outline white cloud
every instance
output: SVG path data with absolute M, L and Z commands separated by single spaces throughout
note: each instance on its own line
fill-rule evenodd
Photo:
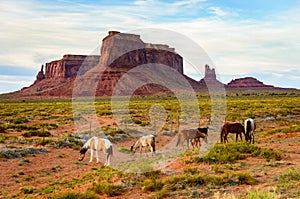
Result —
M 209 9 L 211 13 L 217 16 L 224 17 L 222 16 L 227 16 L 229 13 L 223 10 L 219 7 L 216 7 L 215 6 L 207 8 Z

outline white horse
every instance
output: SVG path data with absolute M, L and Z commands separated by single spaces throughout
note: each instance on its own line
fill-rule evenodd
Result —
M 149 146 L 152 153 L 152 156 L 155 152 L 155 136 L 151 134 L 152 135 L 146 135 L 141 137 L 136 141 L 134 145 L 132 145 L 130 149 L 134 154 L 139 147 L 140 149 L 140 157 L 142 153 L 142 148 L 146 147 L 145 148 L 145 152 L 147 152 L 147 146 Z
M 254 144 L 254 137 L 255 133 L 256 125 L 253 119 L 249 118 L 245 120 L 244 125 L 246 138 L 247 142 L 248 140 Z
M 87 141 L 81 149 L 80 151 L 80 155 L 78 160 L 81 161 L 84 159 L 86 151 L 89 149 L 90 149 L 91 156 L 90 154 L 90 161 L 88 162 L 92 162 L 93 158 L 93 154 L 95 151 L 96 155 L 96 158 L 97 162 L 95 163 L 99 163 L 99 159 L 98 154 L 101 150 L 105 155 L 106 153 L 106 160 L 104 164 L 104 166 L 109 166 L 110 164 L 110 159 L 113 152 L 112 144 L 108 139 L 96 137 L 94 136 Z

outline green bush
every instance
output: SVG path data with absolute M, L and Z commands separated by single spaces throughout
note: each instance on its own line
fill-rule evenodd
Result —
M 88 192 L 83 193 L 69 192 L 59 193 L 49 197 L 47 198 L 51 199 L 97 199 L 99 198 L 96 193 L 88 191 Z
M 144 188 L 144 191 L 152 191 L 150 192 L 159 191 L 162 189 L 164 185 L 162 181 L 160 180 L 158 180 L 154 178 L 155 179 L 147 179 L 141 184 Z
M 293 167 L 287 171 L 283 173 L 278 176 L 277 181 L 279 181 L 281 183 L 288 183 L 298 181 L 300 181 L 300 169 L 296 169 Z
M 121 195 L 124 191 L 124 187 L 121 185 L 117 185 L 112 183 L 106 182 L 103 182 L 99 183 L 95 183 L 91 189 L 93 191 L 99 194 L 106 194 L 110 197 Z
M 6 127 L 4 125 L 0 124 L 0 133 L 4 133 L 6 129 Z
M 29 131 L 28 131 L 24 133 L 20 134 L 24 137 L 30 137 L 34 136 L 43 137 L 47 137 L 51 136 L 51 133 L 47 131 L 31 130 Z
M 281 198 L 280 194 L 276 192 L 275 188 L 272 190 L 264 190 L 256 189 L 258 190 L 248 192 L 245 197 L 242 198 L 249 199 L 277 199 Z
M 238 143 L 232 142 L 225 145 L 223 144 L 216 144 L 213 148 L 208 154 L 201 158 L 197 157 L 192 160 L 192 162 L 203 162 L 211 164 L 218 163 L 232 163 L 237 161 L 238 160 L 242 160 L 246 158 L 246 154 L 249 154 L 254 157 L 262 157 L 268 160 L 272 159 L 277 160 L 281 160 L 283 155 L 279 152 L 272 149 L 264 149 L 252 144 L 247 143 L 243 142 L 244 143 Z
M 23 192 L 25 194 L 30 194 L 34 193 L 34 190 L 36 190 L 32 187 L 23 187 L 22 189 L 21 187 L 21 192 Z
M 16 117 L 18 118 L 14 118 L 11 122 L 15 124 L 20 124 L 27 123 L 29 120 L 25 117 Z

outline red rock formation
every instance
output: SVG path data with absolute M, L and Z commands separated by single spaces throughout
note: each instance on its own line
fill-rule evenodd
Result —
M 62 59 L 46 63 L 45 68 L 42 66 L 33 85 L 24 88 L 20 91 L 16 92 L 19 96 L 27 97 L 38 96 L 72 97 L 74 88 L 79 96 L 88 96 L 96 94 L 98 96 L 111 95 L 117 83 L 123 88 L 135 87 L 137 83 L 142 82 L 150 76 L 159 76 L 158 78 L 165 80 L 169 84 L 176 83 L 179 89 L 181 82 L 169 75 L 169 70 L 163 74 L 158 74 L 156 68 L 159 64 L 170 67 L 176 71 L 188 81 L 195 91 L 206 91 L 211 88 L 224 88 L 224 84 L 216 79 L 215 70 L 205 64 L 205 76 L 198 82 L 184 75 L 183 70 L 183 60 L 181 56 L 175 52 L 175 49 L 163 44 L 156 44 L 144 43 L 138 35 L 121 33 L 117 31 L 109 31 L 109 34 L 102 41 L 101 52 L 101 56 L 71 55 L 64 55 Z M 254 88 L 259 89 L 272 88 L 276 89 L 275 87 L 266 85 L 254 78 L 242 78 L 231 81 L 228 85 L 225 85 L 227 89 L 250 89 Z M 142 86 L 133 93 L 140 95 L 158 94 L 162 93 L 169 94 L 173 91 L 161 85 L 149 82 L 151 83 Z M 155 63 L 150 69 L 138 72 L 134 79 L 123 85 L 118 81 L 127 73 L 133 69 L 140 68 L 136 66 L 150 65 L 148 64 Z M 95 87 L 96 90 L 90 89 Z M 152 72 L 156 70 L 156 73 Z
M 83 95 L 92 95 L 91 87 L 94 81 L 98 81 L 96 96 L 111 95 L 116 83 L 125 73 L 137 66 L 152 63 L 166 65 L 183 74 L 183 58 L 175 52 L 174 48 L 169 48 L 168 45 L 144 43 L 141 39 L 139 35 L 121 33 L 116 31 L 109 31 L 109 35 L 102 40 L 101 57 L 97 56 L 71 55 L 64 55 L 62 59 L 46 63 L 45 70 L 45 74 L 42 68 L 38 74 L 37 79 L 34 84 L 27 88 L 21 89 L 25 95 L 26 91 L 28 95 L 45 95 L 65 97 L 71 97 L 75 79 L 78 71 L 82 77 L 80 84 L 75 85 L 79 88 L 75 88 Z M 158 92 L 166 89 L 156 85 L 148 86 L 147 85 L 139 89 L 137 93 L 150 94 L 154 92 Z M 140 80 L 142 80 L 144 76 L 151 75 L 151 72 L 147 72 L 143 71 L 139 76 Z M 105 69 L 100 78 L 98 76 L 102 70 L 100 66 Z M 91 82 L 85 81 L 89 79 L 93 81 L 89 81 Z
M 246 89 L 244 88 L 251 89 L 271 89 L 276 87 L 270 85 L 266 85 L 262 82 L 260 81 L 255 78 L 251 77 L 244 77 L 246 78 L 241 78 L 232 80 L 232 81 L 227 84 L 227 88 L 232 89 Z
M 42 64 L 41 69 L 38 73 L 36 77 L 36 82 L 35 80 L 34 84 L 44 79 L 44 69 L 43 71 L 44 65 L 43 66 Z
M 83 63 L 84 61 L 85 70 L 80 69 L 83 73 L 87 71 L 99 63 L 99 56 L 95 56 L 75 55 L 64 55 L 62 59 L 50 62 L 51 63 L 46 63 L 44 79 L 59 78 L 75 78 L 79 69 Z
M 210 69 L 209 65 L 206 64 L 205 66 L 205 70 L 204 74 L 205 76 L 199 81 L 199 85 L 202 89 L 205 88 L 209 85 L 209 87 L 223 87 L 224 85 L 224 84 L 217 80 L 216 77 L 215 70 L 214 68 Z

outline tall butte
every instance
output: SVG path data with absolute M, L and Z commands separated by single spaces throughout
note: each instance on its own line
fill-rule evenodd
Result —
M 183 60 L 181 56 L 175 52 L 175 49 L 163 44 L 157 44 L 145 43 L 141 40 L 140 35 L 121 33 L 117 31 L 109 31 L 107 36 L 103 39 L 100 52 L 101 56 L 95 55 L 88 56 L 84 55 L 64 55 L 62 59 L 49 62 L 43 66 L 37 75 L 36 80 L 31 86 L 23 88 L 22 90 L 15 93 L 22 96 L 43 96 L 66 97 L 72 97 L 73 87 L 78 95 L 87 96 L 95 95 L 100 96 L 111 95 L 118 80 L 127 72 L 137 66 L 152 63 L 165 65 L 183 75 Z M 137 90 L 136 94 L 153 94 L 159 92 L 169 90 L 158 85 L 150 84 L 141 87 Z M 143 73 L 137 76 L 137 81 L 142 80 L 146 77 L 152 75 L 151 71 L 143 71 Z M 166 74 L 163 74 L 165 79 L 168 79 Z M 130 81 L 129 84 L 124 86 L 131 86 Z M 76 86 L 74 87 L 74 82 L 76 82 Z M 95 90 L 90 88 L 94 86 Z M 188 80 L 194 82 L 194 80 Z

